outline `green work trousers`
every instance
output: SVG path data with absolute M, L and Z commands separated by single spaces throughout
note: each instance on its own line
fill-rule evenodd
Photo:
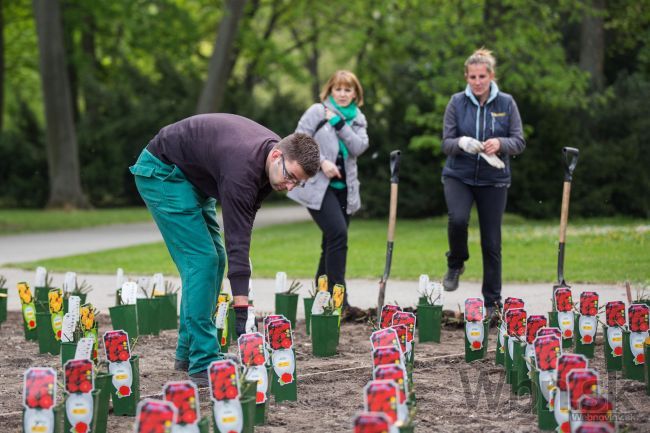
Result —
M 193 374 L 207 369 L 210 363 L 221 358 L 214 317 L 218 292 L 223 279 L 226 255 L 216 215 L 216 200 L 204 194 L 191 184 L 177 166 L 165 164 L 145 149 L 130 170 L 134 176 L 137 188 L 157 224 L 170 254 L 180 274 L 182 283 L 179 333 L 175 359 L 189 361 L 189 373 Z

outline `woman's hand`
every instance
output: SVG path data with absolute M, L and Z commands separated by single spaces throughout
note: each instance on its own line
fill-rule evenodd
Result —
M 321 169 L 326 176 L 331 179 L 332 178 L 336 177 L 337 178 L 341 178 L 341 175 L 336 165 L 330 161 L 326 160 L 323 160 L 321 164 Z
M 488 155 L 490 155 L 495 154 L 499 152 L 501 146 L 500 142 L 498 138 L 493 138 L 486 140 L 483 144 L 483 152 Z
M 325 107 L 325 117 L 328 121 L 333 117 L 335 116 L 335 113 L 334 113 L 330 110 Z

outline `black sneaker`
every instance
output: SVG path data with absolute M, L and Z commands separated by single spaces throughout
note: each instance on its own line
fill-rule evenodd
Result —
M 445 291 L 454 291 L 458 288 L 459 284 L 459 278 L 463 273 L 465 269 L 463 265 L 461 268 L 456 269 L 448 268 L 448 270 L 444 277 L 443 282 L 443 286 Z
M 174 364 L 174 370 L 179 371 L 186 371 L 186 373 L 189 369 L 189 361 L 183 360 L 175 359 Z
M 204 388 L 209 386 L 209 382 L 208 373 L 207 369 L 205 370 L 197 373 L 191 374 L 189 376 L 190 380 L 191 380 L 196 384 L 198 388 Z
M 500 318 L 499 313 L 502 307 L 502 306 L 495 304 L 486 306 L 486 318 L 489 322 L 489 328 L 493 328 L 498 326 Z

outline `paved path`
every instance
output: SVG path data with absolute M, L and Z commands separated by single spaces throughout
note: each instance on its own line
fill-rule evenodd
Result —
M 34 272 L 1 267 L 3 263 L 30 261 L 98 251 L 107 249 L 160 241 L 160 234 L 153 223 L 142 223 L 107 226 L 87 229 L 0 237 L 0 275 L 7 276 L 9 289 L 9 310 L 18 310 L 20 306 L 15 288 L 18 281 L 33 282 Z M 529 314 L 543 314 L 550 309 L 552 282 L 546 284 L 504 284 L 502 297 L 513 296 L 524 298 Z M 107 309 L 114 304 L 115 275 L 90 275 L 78 274 L 79 280 L 86 279 L 94 288 L 88 299 L 101 311 L 107 314 Z M 307 220 L 309 216 L 305 209 L 297 206 L 261 208 L 254 227 Z M 348 279 L 350 304 L 364 308 L 376 306 L 378 284 L 376 280 Z M 417 301 L 417 281 L 388 280 L 385 302 L 397 302 L 403 306 L 414 306 Z M 273 279 L 253 279 L 253 285 L 256 308 L 261 312 L 270 312 L 274 310 Z M 463 306 L 465 298 L 481 296 L 479 283 L 462 281 L 458 291 L 445 294 L 444 305 L 446 309 L 457 309 Z M 614 299 L 626 300 L 623 287 L 611 285 L 597 285 L 575 284 L 574 289 L 574 298 L 578 298 L 580 291 L 593 290 L 599 292 L 601 305 Z M 52 273 L 54 286 L 61 286 L 63 279 L 63 274 Z M 306 296 L 310 281 L 301 279 L 305 288 L 301 295 Z M 299 317 L 304 315 L 302 305 L 299 309 Z M 170 278 L 179 286 L 179 278 Z M 137 279 L 140 275 L 128 275 L 132 279 Z M 378 268 L 378 279 L 381 272 Z

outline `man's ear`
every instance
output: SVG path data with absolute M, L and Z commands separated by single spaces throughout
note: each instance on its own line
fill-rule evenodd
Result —
M 274 148 L 273 150 L 272 148 L 271 156 L 272 160 L 276 160 L 282 155 L 282 151 L 279 149 L 278 148 Z

